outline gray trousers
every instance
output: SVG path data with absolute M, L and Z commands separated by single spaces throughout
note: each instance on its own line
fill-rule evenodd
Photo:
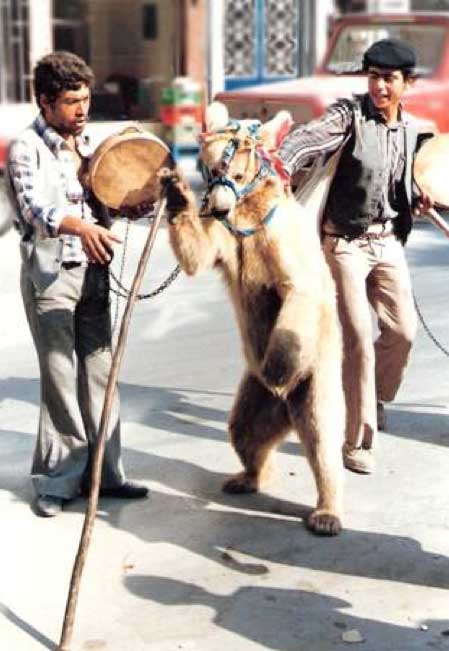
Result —
M 41 387 L 40 415 L 38 433 L 31 471 L 33 484 L 38 495 L 48 495 L 68 499 L 78 496 L 83 483 L 89 480 L 91 455 L 99 427 L 105 391 L 111 364 L 111 328 L 109 306 L 109 288 L 107 268 L 95 265 L 62 269 L 57 280 L 41 293 L 37 292 L 26 270 L 22 266 L 21 287 L 25 310 L 39 360 Z M 121 452 L 118 390 L 116 390 L 109 425 L 102 474 L 102 487 L 116 487 L 124 483 L 124 474 L 120 457 Z
M 358 239 L 348 242 L 342 238 L 325 236 L 323 242 L 324 251 L 336 285 L 338 310 L 342 329 L 344 348 L 343 379 L 347 410 L 346 441 L 350 446 L 370 448 L 374 446 L 377 429 L 376 400 L 393 401 L 401 383 L 416 332 L 417 324 L 409 274 L 403 247 L 393 234 L 379 239 Z M 374 343 L 370 304 L 375 313 L 380 333 Z

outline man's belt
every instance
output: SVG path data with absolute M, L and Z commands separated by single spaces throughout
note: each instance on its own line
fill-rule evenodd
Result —
M 365 232 L 355 237 L 350 236 L 350 235 L 325 229 L 323 231 L 324 235 L 331 237 L 342 238 L 347 240 L 364 239 L 380 239 L 391 236 L 394 232 L 393 224 L 393 220 L 386 220 L 388 221 L 372 223 Z

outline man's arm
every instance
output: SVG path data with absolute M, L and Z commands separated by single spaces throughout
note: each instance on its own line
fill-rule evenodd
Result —
M 28 223 L 32 228 L 39 231 L 42 237 L 56 238 L 63 234 L 68 234 L 80 237 L 84 251 L 90 261 L 102 264 L 107 263 L 111 257 L 110 252 L 114 243 L 121 240 L 101 226 L 83 221 L 77 215 L 76 209 L 68 203 L 58 210 L 51 202 L 46 201 L 42 189 L 44 182 L 37 162 L 38 158 L 37 151 L 28 143 L 18 139 L 10 148 L 8 159 L 8 172 L 17 207 L 24 222 Z
M 320 156 L 332 155 L 341 146 L 352 124 L 353 118 L 353 112 L 349 102 L 339 102 L 330 106 L 322 117 L 300 126 L 291 132 L 283 141 L 278 151 L 277 156 L 281 161 L 285 170 L 292 176 L 310 165 Z

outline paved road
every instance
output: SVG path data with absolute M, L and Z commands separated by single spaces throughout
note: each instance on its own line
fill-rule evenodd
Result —
M 180 278 L 160 296 L 136 306 L 121 376 L 124 459 L 129 476 L 145 482 L 152 490 L 149 501 L 125 505 L 113 500 L 102 500 L 81 591 L 75 631 L 75 650 L 144 651 L 263 651 L 342 651 L 348 647 L 342 637 L 355 629 L 364 640 L 363 651 L 408 651 L 449 648 L 449 471 L 449 361 L 420 330 L 411 367 L 396 403 L 388 411 L 388 431 L 381 435 L 377 474 L 367 478 L 346 473 L 346 531 L 337 539 L 317 539 L 305 530 L 301 519 L 316 499 L 312 478 L 301 451 L 293 439 L 287 441 L 278 454 L 278 478 L 266 494 L 236 499 L 222 494 L 219 487 L 225 476 L 239 467 L 226 438 L 226 420 L 242 367 L 239 343 L 228 301 L 217 276 L 213 272 L 198 279 Z M 2 523 L 0 566 L 0 649 L 15 651 L 53 650 L 59 637 L 69 580 L 83 520 L 85 501 L 77 500 L 55 520 L 36 519 L 29 507 L 31 495 L 28 474 L 35 433 L 39 399 L 38 370 L 17 289 L 19 265 L 16 234 L 11 231 L 0 239 L 0 496 Z M 419 223 L 407 248 L 419 304 L 434 332 L 449 349 L 449 333 L 447 328 L 449 244 L 429 225 Z M 164 230 L 160 231 L 145 282 L 145 292 L 158 284 L 175 265 Z M 130 283 L 147 231 L 145 225 L 134 225 L 129 234 L 124 277 Z M 118 270 L 121 256 L 117 253 L 113 264 Z

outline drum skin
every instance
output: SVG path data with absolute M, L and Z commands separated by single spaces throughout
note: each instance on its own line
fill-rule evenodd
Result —
M 173 167 L 173 161 L 168 146 L 153 134 L 145 132 L 133 127 L 122 132 L 106 138 L 95 151 L 89 163 L 89 184 L 97 199 L 110 208 L 117 210 L 134 207 L 144 202 L 156 202 L 159 197 L 158 171 L 164 167 Z
M 416 156 L 414 166 L 414 179 L 420 190 L 429 195 L 433 202 L 439 206 L 445 207 L 449 207 L 449 134 L 438 134 L 425 142 L 419 150 Z

